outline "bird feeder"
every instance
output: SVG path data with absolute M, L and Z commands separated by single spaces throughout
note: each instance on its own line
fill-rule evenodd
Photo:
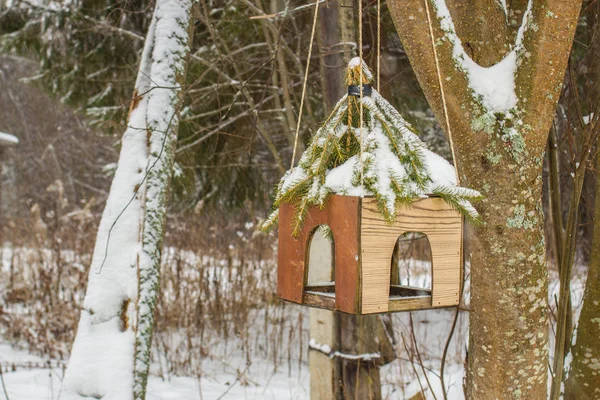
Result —
M 324 208 L 314 207 L 309 210 L 302 230 L 298 236 L 291 235 L 296 206 L 284 203 L 279 209 L 278 295 L 281 299 L 304 305 L 356 314 L 369 314 L 445 307 L 458 305 L 461 284 L 463 216 L 440 198 L 433 197 L 420 200 L 399 211 L 393 224 L 389 224 L 378 211 L 375 198 L 332 195 Z M 430 243 L 432 255 L 432 290 L 391 284 L 391 267 L 392 255 L 397 239 L 406 232 L 419 232 L 426 235 Z M 330 285 L 308 286 L 309 251 L 311 241 L 317 227 L 326 223 L 331 229 L 334 240 L 334 258 L 335 281 Z
M 305 305 L 354 314 L 369 314 L 453 306 L 458 305 L 462 274 L 462 235 L 464 218 L 477 219 L 478 214 L 469 202 L 480 197 L 478 191 L 458 186 L 454 169 L 446 160 L 427 149 L 414 130 L 391 105 L 371 85 L 372 75 L 364 63 L 356 58 L 351 61 L 346 72 L 348 92 L 340 101 L 312 139 L 296 167 L 291 168 L 279 182 L 273 212 L 262 227 L 269 227 L 279 220 L 278 294 L 281 299 Z M 420 233 L 426 236 L 430 244 L 432 257 L 432 284 L 430 290 L 392 283 L 392 257 L 398 238 L 406 233 Z M 311 242 L 317 228 L 327 224 L 333 237 L 334 282 L 309 285 L 308 274 Z

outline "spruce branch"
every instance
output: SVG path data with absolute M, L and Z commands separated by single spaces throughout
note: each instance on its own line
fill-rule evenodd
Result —
M 376 90 L 371 90 L 371 95 L 362 97 L 346 94 L 335 106 L 332 112 L 317 131 L 301 157 L 298 166 L 288 171 L 281 180 L 277 188 L 273 211 L 261 228 L 268 229 L 276 224 L 278 216 L 277 210 L 282 203 L 289 203 L 297 206 L 291 230 L 297 236 L 304 225 L 310 207 L 324 208 L 330 195 L 334 193 L 352 196 L 373 196 L 376 200 L 378 211 L 390 225 L 395 222 L 398 208 L 408 206 L 418 199 L 433 195 L 441 198 L 471 221 L 478 221 L 478 213 L 470 203 L 479 199 L 481 194 L 473 190 L 456 186 L 456 182 L 447 176 L 455 176 L 452 167 L 446 161 L 430 152 L 414 130 L 394 108 Z M 374 78 L 364 63 L 354 59 L 350 63 L 345 76 L 347 85 L 369 85 Z

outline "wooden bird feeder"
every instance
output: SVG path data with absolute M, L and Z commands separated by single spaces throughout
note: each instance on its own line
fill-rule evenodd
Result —
M 279 218 L 278 295 L 282 299 L 299 304 L 353 314 L 370 314 L 456 306 L 459 302 L 462 273 L 462 244 L 463 216 L 440 198 L 432 197 L 415 201 L 412 205 L 398 210 L 396 221 L 391 225 L 387 224 L 377 209 L 377 203 L 373 197 L 360 197 L 331 195 L 324 208 L 313 207 L 308 212 L 302 231 L 295 237 L 291 234 L 295 211 L 294 204 L 281 204 Z M 426 235 L 431 246 L 432 262 L 432 281 L 431 290 L 399 285 L 391 285 L 391 263 L 394 247 L 399 237 L 408 232 L 418 232 Z M 309 251 L 312 238 L 318 226 L 327 223 L 333 234 L 334 242 L 333 263 L 335 270 L 335 281 L 330 285 L 308 286 Z

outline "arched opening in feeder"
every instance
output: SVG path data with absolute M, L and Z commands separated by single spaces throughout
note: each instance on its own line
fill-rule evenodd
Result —
M 424 234 L 420 232 L 406 232 L 397 239 L 392 255 L 390 273 L 390 300 L 411 297 L 431 297 L 432 289 L 432 278 L 433 264 L 431 246 L 428 237 Z
M 314 228 L 311 233 L 307 243 L 308 249 L 306 253 L 306 260 L 305 264 L 307 267 L 305 271 L 305 295 L 317 294 L 328 297 L 335 298 L 335 261 L 334 240 L 331 228 L 325 223 Z

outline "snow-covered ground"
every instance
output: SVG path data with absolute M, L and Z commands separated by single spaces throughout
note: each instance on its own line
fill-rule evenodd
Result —
M 231 371 L 222 370 L 213 372 L 201 377 L 170 377 L 164 380 L 156 375 L 150 376 L 147 400 L 172 400 L 227 399 L 301 399 L 308 398 L 308 369 L 305 367 L 290 376 L 285 371 L 275 372 L 268 365 L 252 364 L 247 368 L 243 363 L 236 368 L 233 364 Z M 3 343 L 0 347 L 0 362 L 4 371 L 3 377 L 8 398 L 12 400 L 58 400 L 60 396 L 60 387 L 64 371 L 62 367 L 53 361 L 49 368 L 46 360 L 15 349 Z M 5 391 L 0 391 L 0 399 L 6 399 Z M 5 371 L 12 368 L 12 364 L 16 365 L 15 371 Z M 235 370 L 239 367 L 239 373 Z
M 246 363 L 245 351 L 236 345 L 220 349 L 203 362 L 200 376 L 171 376 L 164 372 L 167 368 L 156 361 L 153 365 L 148 390 L 148 400 L 176 399 L 182 400 L 249 399 L 309 399 L 309 373 L 306 350 L 309 335 L 306 330 L 302 361 L 295 357 L 288 363 L 279 361 L 277 367 L 270 359 L 254 355 L 250 365 Z M 424 378 L 423 371 L 428 371 L 428 379 L 434 391 L 441 396 L 441 388 L 438 374 L 439 360 L 453 314 L 452 310 L 413 312 L 413 324 L 420 352 L 425 361 L 425 369 L 416 366 L 420 379 L 415 379 L 409 353 L 404 347 L 400 334 L 407 338 L 410 331 L 409 314 L 398 314 L 393 319 L 398 332 L 398 360 L 384 367 L 381 372 L 383 394 L 385 399 L 409 399 L 423 390 L 431 398 L 427 382 Z M 4 384 L 10 400 L 60 400 L 60 387 L 64 372 L 63 363 L 39 357 L 5 343 L 0 345 L 0 364 L 4 372 Z M 450 386 L 449 395 L 452 400 L 462 399 L 462 368 L 456 355 L 451 353 L 449 360 L 447 381 Z M 461 344 L 466 337 L 466 329 L 457 329 L 456 338 Z M 0 390 L 0 399 L 6 399 L 4 392 Z
M 213 400 L 220 399 L 309 399 L 308 343 L 310 339 L 308 309 L 299 306 L 268 303 L 268 307 L 249 307 L 248 322 L 239 326 L 246 331 L 241 334 L 233 329 L 226 338 L 208 325 L 202 336 L 164 329 L 158 331 L 153 349 L 154 362 L 151 368 L 147 399 Z M 381 369 L 382 392 L 385 399 L 409 399 L 423 391 L 426 399 L 432 399 L 432 389 L 438 398 L 442 398 L 439 374 L 442 354 L 456 309 L 443 309 L 393 314 L 393 321 L 397 360 Z M 9 400 L 49 399 L 60 399 L 60 389 L 66 361 L 49 360 L 17 347 L 0 337 L 0 365 L 3 371 L 4 385 Z M 445 379 L 450 400 L 463 399 L 462 387 L 464 354 L 468 335 L 468 313 L 462 312 L 448 354 Z M 410 276 L 410 280 L 402 283 L 426 287 L 430 284 L 427 274 L 429 267 L 425 263 L 412 260 L 413 264 L 410 268 L 405 265 L 400 266 L 403 275 Z M 207 259 L 193 262 L 212 266 L 206 270 L 210 279 L 220 283 L 214 289 L 231 290 L 225 283 L 236 277 L 234 272 L 228 278 L 215 260 Z M 579 309 L 584 282 L 585 268 L 578 268 L 573 283 L 573 304 Z M 268 283 L 262 275 L 268 266 L 262 265 L 251 273 L 258 288 Z M 0 271 L 9 272 L 10 259 L 19 255 L 4 251 Z M 550 300 L 557 294 L 557 273 L 551 272 Z M 415 344 L 423 361 L 423 367 L 415 358 Z M 4 390 L 0 386 L 0 400 L 7 399 Z M 164 300 L 170 300 L 171 290 L 167 287 Z M 25 271 L 21 271 L 26 279 L 36 279 Z M 189 269 L 186 274 L 199 274 L 195 269 Z M 467 283 L 464 297 L 468 297 L 469 287 Z M 166 257 L 173 256 L 175 252 L 167 251 Z M 62 255 L 70 259 L 72 255 L 66 252 Z M 0 282 L 0 295 L 5 286 Z M 179 376 L 170 371 L 178 371 Z M 186 259 L 194 258 L 189 254 Z

